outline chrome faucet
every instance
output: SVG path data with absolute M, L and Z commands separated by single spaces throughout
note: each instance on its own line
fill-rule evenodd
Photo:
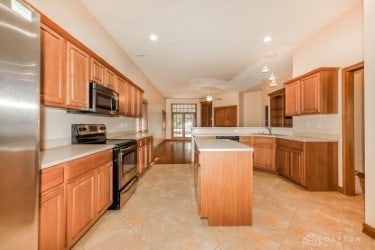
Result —
M 271 128 L 272 130 L 271 126 L 267 126 L 265 127 L 268 131 L 269 135 L 272 135 L 272 131 Z

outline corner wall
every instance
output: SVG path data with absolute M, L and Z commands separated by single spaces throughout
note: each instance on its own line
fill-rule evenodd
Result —
M 364 0 L 364 39 L 365 71 L 365 87 L 364 91 L 365 99 L 365 168 L 366 175 L 365 188 L 366 191 L 365 196 L 365 223 L 375 229 L 375 196 L 373 192 L 375 192 L 375 169 L 375 154 L 374 150 L 375 146 L 375 115 L 374 110 L 375 104 L 375 100 L 374 96 L 375 90 L 375 36 L 374 26 L 375 22 L 375 1 L 371 0 Z

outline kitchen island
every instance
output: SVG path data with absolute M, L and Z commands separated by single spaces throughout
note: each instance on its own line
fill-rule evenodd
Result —
M 194 171 L 195 183 L 197 198 L 198 213 L 201 218 L 207 218 L 209 226 L 247 226 L 252 225 L 252 205 L 253 175 L 252 154 L 253 148 L 243 144 L 229 140 L 203 139 L 195 139 Z

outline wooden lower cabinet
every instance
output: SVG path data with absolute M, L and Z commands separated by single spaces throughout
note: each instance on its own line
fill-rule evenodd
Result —
M 274 137 L 258 136 L 240 136 L 240 142 L 254 148 L 253 157 L 253 165 L 254 169 L 260 170 L 264 170 L 270 172 L 276 172 L 275 158 L 275 154 L 276 140 Z
M 304 142 L 282 139 L 277 139 L 276 144 L 276 161 L 277 169 L 280 174 L 290 179 L 303 186 L 310 191 L 332 191 L 337 190 L 337 171 L 338 166 L 337 159 L 337 142 Z
M 145 137 L 147 138 L 139 139 L 137 142 L 137 165 L 138 173 L 140 174 L 152 164 L 153 158 L 153 137 Z
M 276 171 L 274 156 L 275 154 L 275 138 L 273 137 L 260 137 L 256 136 L 253 140 L 254 154 L 254 168 L 256 168 L 269 171 Z
M 94 221 L 96 215 L 95 206 L 95 172 L 91 172 L 70 181 L 67 185 L 67 240 L 68 246 L 72 245 L 84 234 Z
M 107 150 L 45 169 L 41 171 L 40 225 L 39 249 L 70 249 L 87 231 L 100 217 L 112 203 L 112 173 L 113 169 L 112 160 L 112 150 Z
M 113 200 L 113 187 L 112 183 L 113 175 L 113 168 L 112 163 L 109 163 L 104 166 L 100 168 L 96 171 L 97 181 L 96 189 L 97 197 L 96 195 L 97 203 L 96 201 L 97 206 L 96 211 L 98 215 L 100 215 L 106 211 L 108 207 L 112 204 Z
M 290 172 L 290 168 L 289 164 L 290 160 L 289 151 L 289 140 L 279 139 L 277 139 L 276 154 L 276 164 L 278 172 L 282 175 L 287 176 L 288 176 Z
M 39 227 L 40 231 L 39 240 L 39 249 L 43 250 L 46 249 L 64 249 L 65 243 L 65 227 L 64 204 L 64 186 L 62 185 L 57 186 L 57 187 L 42 193 L 40 200 L 40 222 Z

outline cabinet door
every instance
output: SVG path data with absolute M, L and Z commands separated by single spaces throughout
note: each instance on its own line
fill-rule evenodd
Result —
M 105 67 L 93 58 L 90 58 L 90 80 L 103 85 L 104 83 L 104 77 Z
M 143 95 L 142 91 L 138 90 L 137 91 L 137 102 L 136 100 L 137 106 L 137 110 L 136 115 L 137 117 L 141 117 L 142 115 L 142 109 L 143 99 Z
M 320 111 L 320 73 L 316 73 L 308 77 L 301 79 L 301 113 L 304 114 L 315 113 L 319 113 Z
M 94 170 L 85 175 L 77 178 L 68 183 L 66 191 L 67 193 L 67 244 L 69 248 L 73 244 L 78 240 L 80 236 L 84 234 L 94 221 L 96 215 L 95 202 L 95 175 Z
M 266 137 L 254 137 L 253 139 L 254 155 L 253 153 L 254 160 L 254 164 L 253 162 L 254 167 L 256 167 L 268 170 L 276 170 L 274 163 L 275 144 L 275 140 L 274 138 Z
M 290 148 L 290 177 L 297 182 L 304 186 L 305 186 L 305 173 L 304 160 L 304 156 L 303 151 L 298 150 L 296 149 Z
M 289 160 L 289 149 L 290 148 L 286 147 L 277 146 L 276 151 L 276 161 L 277 169 L 279 172 L 281 174 L 285 176 L 289 177 L 290 173 Z
M 118 92 L 118 85 L 117 78 L 116 74 L 109 70 L 110 69 L 105 69 L 105 86 L 117 92 Z
M 88 94 L 89 72 L 89 56 L 83 51 L 74 45 L 68 42 L 67 47 L 67 59 L 68 57 L 67 66 L 67 76 L 68 90 L 67 103 L 68 107 L 75 109 L 84 109 L 88 108 Z
M 126 81 L 121 78 L 118 78 L 117 80 L 118 84 L 119 102 L 119 110 L 120 114 L 125 115 L 126 115 L 127 97 L 127 85 Z
M 98 169 L 96 173 L 97 178 L 97 182 L 96 189 L 97 187 L 96 196 L 97 200 L 96 207 L 96 211 L 99 215 L 105 212 L 108 207 L 112 204 L 113 197 L 112 188 L 112 172 L 113 174 L 112 162 L 108 163 L 104 166 Z
M 254 166 L 257 167 L 269 170 L 272 170 L 273 168 L 273 147 L 269 145 L 260 145 L 254 144 Z
M 144 147 L 146 146 L 142 145 L 139 145 L 137 151 L 137 168 L 139 173 L 142 173 L 143 172 L 145 167 L 144 164 L 144 159 L 145 161 L 144 157 L 145 153 L 144 155 Z
M 299 115 L 300 113 L 300 84 L 299 80 L 294 82 L 293 82 L 285 86 L 285 114 L 288 116 Z
M 45 25 L 42 24 L 41 29 L 41 97 L 41 101 L 45 104 L 51 106 L 64 107 L 65 103 L 65 84 L 64 80 L 65 68 L 65 40 L 58 34 Z
M 135 103 L 135 99 L 136 101 L 135 94 L 135 88 L 132 84 L 128 83 L 128 101 L 127 110 L 128 116 L 134 117 L 135 115 L 135 108 L 136 110 Z
M 41 194 L 40 203 L 40 207 L 39 244 L 39 249 L 65 249 L 65 228 L 64 205 L 64 186 L 60 184 L 60 186 L 44 192 Z
M 236 127 L 237 125 L 237 106 L 227 106 L 225 107 L 215 107 L 214 110 L 214 122 L 215 126 L 230 127 Z

